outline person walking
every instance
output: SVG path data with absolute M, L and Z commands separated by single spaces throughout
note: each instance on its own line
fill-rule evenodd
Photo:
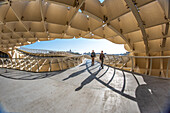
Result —
M 93 49 L 91 55 L 92 61 L 92 65 L 94 65 L 94 60 L 96 56 L 95 52 L 94 51 Z
M 105 56 L 103 53 L 103 52 L 102 50 L 99 58 L 101 61 L 101 66 L 103 70 L 103 63 Z

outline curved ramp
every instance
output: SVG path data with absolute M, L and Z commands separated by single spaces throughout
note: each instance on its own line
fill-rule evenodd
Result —
M 86 60 L 80 65 L 62 72 L 41 73 L 22 72 L 24 71 L 8 70 L 7 74 L 3 72 L 1 68 L 0 85 L 0 111 L 8 112 L 31 113 L 168 113 L 168 105 L 170 101 L 170 80 L 157 78 L 144 75 L 139 75 L 135 74 L 125 71 L 106 66 L 104 66 L 104 69 L 100 69 L 100 64 L 96 62 L 94 66 L 91 66 L 91 60 Z

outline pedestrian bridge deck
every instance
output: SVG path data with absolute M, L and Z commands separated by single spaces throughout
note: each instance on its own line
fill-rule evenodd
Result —
M 2 73 L 7 69 L 0 69 L 1 74 L 0 77 L 0 111 L 22 113 L 141 113 L 156 113 L 165 112 L 168 107 L 168 102 L 170 98 L 170 79 L 164 79 L 143 75 L 134 74 L 127 71 L 120 70 L 115 68 L 109 67 L 105 65 L 104 69 L 100 69 L 100 64 L 96 62 L 94 66 L 91 66 L 91 60 L 84 60 L 84 62 L 78 66 L 64 71 L 43 73 L 36 73 L 20 71 L 10 69 L 7 73 Z

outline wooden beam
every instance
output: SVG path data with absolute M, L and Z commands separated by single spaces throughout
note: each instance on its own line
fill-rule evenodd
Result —
M 74 7 L 74 5 L 69 4 L 62 2 L 54 0 L 44 0 L 44 2 L 47 2 L 55 4 L 60 5 L 67 7 Z M 62 1 L 63 0 L 61 0 L 61 1 Z M 70 1 L 71 0 L 69 0 L 69 1 Z
M 170 19 L 170 1 L 168 0 L 158 0 L 159 3 L 164 12 L 165 16 L 166 19 Z
M 169 21 L 167 24 L 166 22 L 165 31 L 162 33 L 164 37 L 162 40 L 161 51 L 161 56 L 164 56 L 164 50 L 163 50 L 166 44 L 166 41 L 168 36 L 166 35 L 168 35 L 169 27 Z M 163 59 L 160 59 L 160 68 L 161 72 L 160 75 L 161 77 L 165 77 L 165 74 L 163 69 L 164 69 L 163 63 Z
M 19 21 L 23 26 L 28 33 L 33 37 L 31 38 L 36 38 L 30 31 L 26 26 L 19 16 L 17 14 L 12 6 L 12 4 L 9 0 L 8 2 L 10 5 L 10 7 L 15 15 Z
M 40 9 L 42 21 L 44 29 L 48 36 L 48 38 L 51 38 L 49 34 L 49 32 L 46 26 L 47 22 L 46 24 L 46 21 L 44 17 L 42 4 L 43 6 L 44 2 L 45 1 L 39 0 Z
M 160 75 L 161 77 L 165 77 L 164 69 L 164 65 L 162 64 L 164 64 L 163 60 L 165 59 L 161 58 L 160 61 Z M 163 51 L 162 50 L 161 55 L 163 55 Z
M 116 17 L 112 18 L 108 20 L 109 22 L 114 20 L 130 12 L 132 10 L 128 10 L 130 11 L 127 11 L 120 15 Z M 137 7 L 139 8 L 144 6 L 148 4 L 156 1 L 157 0 L 154 0 L 150 1 L 146 3 L 139 6 Z M 122 1 L 123 1 L 124 0 L 122 0 Z
M 165 31 L 163 33 L 164 39 L 163 37 L 161 48 L 163 49 L 165 47 L 167 36 L 168 38 L 167 34 L 168 36 L 169 27 L 169 23 L 170 22 L 166 23 Z
M 142 33 L 143 37 L 143 39 L 145 46 L 146 55 L 148 56 L 149 54 L 148 37 L 148 35 L 146 33 L 144 23 L 142 20 L 142 19 L 138 11 L 137 6 L 135 6 L 133 1 L 131 0 L 125 0 L 125 1 L 131 10 L 137 21 Z
M 134 51 L 134 49 L 132 45 L 130 43 L 125 37 L 125 36 L 112 26 L 111 26 L 109 22 L 106 22 L 102 24 L 102 25 L 91 31 L 88 32 L 92 32 L 102 27 L 103 27 L 104 24 L 108 24 L 106 25 L 118 35 L 116 36 L 119 36 L 126 42 L 129 47 L 131 51 Z M 84 36 L 89 34 L 90 33 L 84 35 Z M 103 36 L 102 38 L 104 38 Z M 95 35 L 96 35 L 96 34 L 95 33 Z M 101 36 L 100 35 L 100 37 L 101 37 Z
M 145 26 L 145 30 L 146 29 L 158 26 L 163 24 L 167 24 L 165 23 L 170 22 L 170 20 L 165 21 L 167 22 L 163 22 L 149 26 Z M 140 30 L 141 29 L 136 29 L 138 30 L 129 31 L 131 32 L 126 32 L 125 34 L 136 32 Z
M 125 36 L 113 27 L 112 26 L 108 24 L 108 27 L 114 31 L 116 34 L 117 32 L 117 35 L 121 37 L 127 44 L 132 51 L 133 51 L 133 48 L 129 41 L 125 38 Z
M 39 3 L 41 15 L 42 20 L 45 32 L 47 32 L 46 26 L 45 25 L 45 21 L 44 17 L 42 4 L 44 4 L 42 2 L 44 1 L 40 0 L 39 1 Z
M 148 41 L 156 40 L 163 39 L 166 37 L 170 37 L 170 35 L 166 35 L 168 36 L 164 36 L 153 39 L 148 39 Z M 140 42 L 143 42 L 141 41 L 135 41 L 137 42 L 133 42 L 133 44 Z
M 64 33 L 65 35 L 68 29 L 71 24 L 71 23 L 78 12 L 81 7 L 85 2 L 85 0 L 83 0 L 77 7 L 73 15 L 69 21 L 68 19 L 69 23 L 68 21 L 66 29 Z

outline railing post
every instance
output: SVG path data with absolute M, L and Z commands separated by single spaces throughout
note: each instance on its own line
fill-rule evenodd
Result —
M 76 58 L 76 62 L 77 64 L 75 65 L 79 65 L 79 57 Z
M 4 68 L 4 61 L 5 60 L 1 59 L 2 63 L 2 68 Z
M 151 75 L 152 67 L 152 58 L 150 58 L 150 64 L 149 75 Z
M 168 78 L 169 69 L 170 59 L 169 57 L 168 60 L 167 67 L 166 78 Z
M 6 67 L 7 69 L 7 61 L 5 60 L 8 60 L 4 58 L 4 69 Z
M 58 65 L 59 65 L 59 69 L 62 70 L 62 68 L 60 64 L 59 59 L 57 59 Z
M 114 62 L 114 66 L 116 66 L 116 60 L 115 56 L 113 56 Z
M 78 65 L 82 63 L 81 62 L 82 56 L 78 58 Z
M 37 57 L 36 61 L 37 59 L 37 65 L 38 69 L 37 67 L 37 72 L 39 72 L 39 59 Z
M 160 58 L 160 65 L 161 75 L 159 76 L 164 77 L 165 77 L 164 70 L 163 62 L 163 58 Z
M 76 61 L 77 64 L 75 65 L 79 65 L 79 58 L 77 56 Z
M 110 57 L 107 55 L 108 61 L 110 66 Z
M 122 65 L 121 69 L 123 69 L 124 65 L 124 60 L 121 55 L 120 57 L 122 61 Z
M 72 59 L 73 64 L 74 68 L 76 66 L 75 63 L 75 58 Z
M 132 68 L 131 66 L 131 71 L 134 72 L 134 62 L 132 57 L 131 56 Z
M 51 68 L 51 64 L 52 60 L 50 58 L 49 65 L 50 71 L 49 69 L 50 73 L 52 71 Z
M 7 64 L 8 66 L 7 62 L 8 63 L 6 58 L 6 69 L 5 73 L 7 73 Z
M 34 60 L 31 62 L 30 72 L 31 71 L 32 73 L 32 64 Z
M 63 64 L 63 57 L 62 60 L 61 65 L 62 71 L 64 67 Z
M 15 70 L 16 68 L 16 58 L 15 60 Z
M 67 64 L 68 64 L 68 68 L 70 68 L 70 65 L 69 58 Z
M 25 65 L 25 72 L 26 70 L 26 58 L 24 63 Z
M 78 58 L 76 58 L 76 67 L 78 64 Z
M 19 70 L 21 70 L 21 67 L 22 59 L 20 59 L 19 69 L 20 68 Z
M 13 59 L 11 59 L 11 69 L 13 69 Z
M 17 60 L 17 64 L 19 64 L 19 57 Z M 18 66 L 19 65 L 15 66 L 18 67 Z
M 148 73 L 149 63 L 149 58 L 146 58 L 146 66 L 145 75 L 149 74 Z
M 29 71 L 32 71 L 32 67 L 33 59 L 31 57 L 29 61 L 30 61 L 30 65 L 29 68 L 30 66 Z

